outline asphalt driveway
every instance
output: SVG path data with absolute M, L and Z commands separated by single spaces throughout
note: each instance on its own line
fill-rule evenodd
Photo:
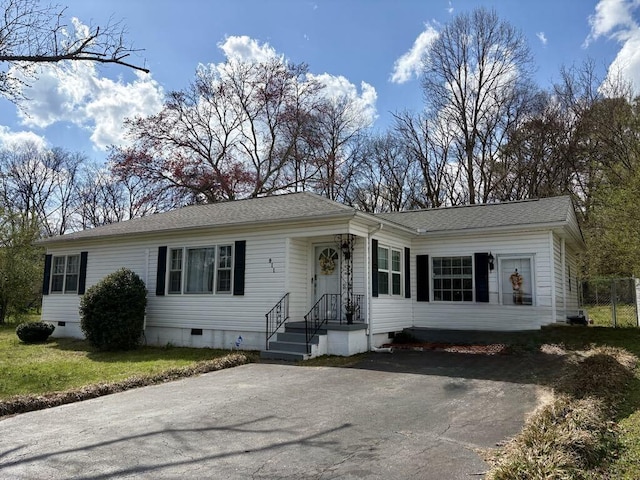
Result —
M 526 414 L 535 408 L 541 388 L 532 376 L 532 365 L 541 365 L 537 360 L 527 357 L 462 355 L 433 352 L 402 352 L 391 354 L 371 354 L 355 368 L 301 367 L 273 364 L 251 364 L 152 387 L 147 387 L 42 411 L 28 413 L 0 420 L 0 478 L 27 479 L 112 479 L 116 478 L 181 479 L 409 479 L 472 479 L 488 469 L 476 449 L 490 447 L 520 431 Z

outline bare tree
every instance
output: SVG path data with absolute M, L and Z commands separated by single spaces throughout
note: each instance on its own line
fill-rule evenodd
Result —
M 364 114 L 357 100 L 344 94 L 333 98 L 324 98 L 319 107 L 315 109 L 315 120 L 312 124 L 314 129 L 312 142 L 314 149 L 312 162 L 318 167 L 312 181 L 313 190 L 322 195 L 333 200 L 346 201 L 348 189 L 352 179 L 354 165 L 357 164 L 357 154 L 360 150 L 366 129 L 370 126 L 370 121 Z
M 13 101 L 20 100 L 23 83 L 36 77 L 35 65 L 56 63 L 67 60 L 72 61 L 83 61 L 106 64 L 116 64 L 148 73 L 148 69 L 130 62 L 128 57 L 138 51 L 125 41 L 126 30 L 119 22 L 109 23 L 103 26 L 82 26 L 74 19 L 71 25 L 67 24 L 65 16 L 66 9 L 58 6 L 42 4 L 39 0 L 3 0 L 0 4 L 0 62 L 4 62 L 10 67 L 0 73 L 0 94 Z
M 83 154 L 69 152 L 58 148 L 44 151 L 33 145 L 27 144 L 20 149 L 0 152 L 0 178 L 4 206 L 14 212 L 23 212 L 29 218 L 37 219 L 44 236 L 63 235 L 71 227 L 78 203 L 78 185 L 80 169 L 87 160 Z
M 505 134 L 518 119 L 522 105 L 526 104 L 531 74 L 531 56 L 524 38 L 516 29 L 506 22 L 500 20 L 494 11 L 479 8 L 470 13 L 461 13 L 447 24 L 430 46 L 425 56 L 423 66 L 422 85 L 429 117 L 438 122 L 450 126 L 455 136 L 451 153 L 464 177 L 464 195 L 469 203 L 489 200 L 492 188 L 490 168 L 497 159 L 500 148 L 505 140 Z
M 306 65 L 290 65 L 278 57 L 259 63 L 252 63 L 230 60 L 225 65 L 199 69 L 194 82 L 184 90 L 170 94 L 162 111 L 157 115 L 128 121 L 129 133 L 135 142 L 133 148 L 114 151 L 111 158 L 123 176 L 132 175 L 161 183 L 168 188 L 190 191 L 196 201 L 209 202 L 264 195 L 298 188 L 317 172 L 318 167 L 307 160 L 319 143 L 316 136 L 317 112 L 319 83 L 306 77 Z
M 416 195 L 421 189 L 422 178 L 420 165 L 413 157 L 400 138 L 389 132 L 383 135 L 369 139 L 368 148 L 363 152 L 362 159 L 354 173 L 357 183 L 353 203 L 358 207 L 369 212 L 392 212 L 410 209 L 417 206 Z

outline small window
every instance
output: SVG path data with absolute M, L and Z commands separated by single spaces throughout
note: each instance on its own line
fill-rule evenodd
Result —
M 380 295 L 384 295 L 389 294 L 389 249 L 382 247 L 378 247 L 378 286 Z
M 473 277 L 472 256 L 463 256 L 461 257 L 441 257 L 433 259 L 433 295 L 434 301 L 473 302 Z
M 170 257 L 169 280 L 169 288 L 168 292 L 171 294 L 181 293 L 182 289 L 182 263 L 183 249 L 172 249 Z
M 218 247 L 218 264 L 217 279 L 216 292 L 221 293 L 230 293 L 232 284 L 231 280 L 232 272 L 232 245 L 227 245 Z
M 80 255 L 72 255 L 68 256 L 63 256 L 53 257 L 51 279 L 51 286 L 50 291 L 53 292 L 76 293 L 78 290 L 78 284 L 80 268 Z
M 401 252 L 397 250 L 392 250 L 392 260 L 391 264 L 392 270 L 392 295 L 402 295 L 401 282 Z
M 402 295 L 402 254 L 400 250 L 395 250 L 391 248 L 383 246 L 378 246 L 378 291 L 380 295 Z

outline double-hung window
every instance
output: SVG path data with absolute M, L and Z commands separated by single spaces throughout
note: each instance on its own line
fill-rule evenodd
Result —
M 385 246 L 378 246 L 378 291 L 380 295 L 402 295 L 402 256 L 401 251 Z
M 80 269 L 80 255 L 69 255 L 67 256 L 54 256 L 52 260 L 51 283 L 51 292 L 68 293 L 74 293 L 78 291 L 78 284 Z
M 173 294 L 207 294 L 214 293 L 214 285 L 216 293 L 231 293 L 232 277 L 232 245 L 226 245 L 216 246 L 179 248 L 170 249 L 168 279 L 168 293 Z
M 473 269 L 471 256 L 458 256 L 456 257 L 437 257 L 433 259 L 433 297 L 435 301 L 473 302 Z

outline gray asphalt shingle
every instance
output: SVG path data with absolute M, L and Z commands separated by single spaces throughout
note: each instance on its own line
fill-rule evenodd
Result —
M 573 206 L 569 196 L 547 198 L 503 203 L 472 205 L 380 214 L 379 217 L 422 232 L 430 232 L 454 230 L 462 230 L 523 225 L 550 224 L 566 222 Z

